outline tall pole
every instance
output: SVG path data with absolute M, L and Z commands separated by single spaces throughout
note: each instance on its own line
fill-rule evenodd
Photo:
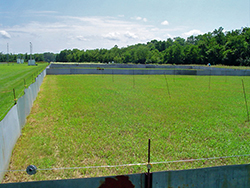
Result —
M 30 41 L 30 60 L 32 60 L 32 43 Z

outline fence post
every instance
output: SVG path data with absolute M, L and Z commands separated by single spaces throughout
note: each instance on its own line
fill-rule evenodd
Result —
M 247 119 L 248 123 L 249 121 L 249 114 L 247 101 L 245 89 L 244 84 L 243 78 L 242 80 L 242 84 L 243 90 L 245 101 L 246 108 L 247 114 L 248 121 Z
M 26 89 L 27 88 L 26 81 L 24 78 L 24 88 Z
M 150 173 L 150 169 L 152 168 L 152 164 L 150 164 L 150 138 L 148 141 L 148 162 L 147 166 L 148 172 L 144 175 L 146 176 L 145 180 L 146 180 L 145 184 L 145 188 L 152 188 L 152 173 Z
M 112 68 L 112 80 L 114 83 L 114 73 Z
M 16 94 L 15 93 L 15 89 L 13 88 L 14 101 L 14 105 L 18 104 L 17 103 Z
M 171 95 L 170 94 L 168 82 L 166 77 L 166 73 L 164 73 L 164 77 L 165 79 L 168 92 L 169 98 L 171 98 Z
M 210 69 L 209 82 L 209 91 L 211 88 L 211 67 Z
M 134 70 L 133 68 L 133 88 L 135 88 L 135 77 L 134 74 L 135 76 Z

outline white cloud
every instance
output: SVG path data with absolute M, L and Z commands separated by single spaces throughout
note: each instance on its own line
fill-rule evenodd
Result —
M 27 13 L 30 14 L 56 14 L 59 12 L 55 11 L 41 11 L 43 10 L 38 11 L 32 10 L 28 10 Z
M 159 28 L 154 27 L 150 29 L 152 30 L 150 31 L 156 32 L 160 30 Z
M 86 41 L 87 40 L 84 36 L 78 35 L 80 36 L 76 36 L 76 39 L 80 41 Z
M 5 39 L 10 39 L 11 37 L 11 35 L 7 32 L 3 30 L 0 30 L 0 36 Z
M 55 16 L 51 19 L 40 21 L 33 21 L 20 25 L 15 25 L 1 30 L 8 31 L 8 33 L 1 31 L 0 36 L 10 37 L 9 33 L 11 34 L 11 38 L 13 42 L 13 51 L 23 53 L 29 52 L 29 42 L 32 42 L 34 51 L 36 53 L 44 52 L 44 50 L 54 52 L 59 52 L 64 49 L 70 49 L 74 48 L 83 49 L 110 48 L 116 45 L 122 47 L 139 43 L 145 43 L 154 39 L 165 40 L 171 35 L 176 37 L 176 33 L 184 33 L 184 28 L 158 28 L 152 25 L 145 23 L 147 18 L 137 17 L 138 21 L 135 19 L 132 20 L 119 17 L 99 16 L 87 16 L 83 17 L 69 16 L 63 16 L 53 15 Z M 0 43 L 0 48 L 5 48 L 6 43 Z
M 193 29 L 195 30 L 191 30 L 187 32 L 182 34 L 184 37 L 188 37 L 193 35 L 197 35 L 202 34 L 204 33 L 199 30 Z
M 137 35 L 128 31 L 123 35 L 126 37 L 130 39 L 136 39 L 139 37 Z
M 169 23 L 166 19 L 165 21 L 161 22 L 161 25 L 169 25 Z
M 143 18 L 139 16 L 137 17 L 131 17 L 132 20 L 143 21 L 143 22 L 147 22 L 147 18 Z
M 105 35 L 103 35 L 103 37 L 109 40 L 118 41 L 120 40 L 120 33 L 118 32 L 111 32 Z

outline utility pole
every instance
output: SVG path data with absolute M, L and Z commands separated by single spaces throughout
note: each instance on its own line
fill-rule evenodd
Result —
M 32 60 L 32 43 L 30 41 L 30 60 Z

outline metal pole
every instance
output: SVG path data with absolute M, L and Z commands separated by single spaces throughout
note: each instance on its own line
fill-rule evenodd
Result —
M 134 72 L 134 68 L 133 70 L 133 88 L 135 88 L 135 79 Z
M 30 60 L 32 60 L 32 43 L 30 41 Z
M 176 76 L 175 68 L 175 64 L 174 67 L 174 83 L 175 81 L 175 74 Z
M 227 82 L 227 70 L 225 70 L 225 82 Z
M 114 77 L 113 68 L 112 71 L 112 80 L 114 83 Z
M 150 170 L 152 167 L 150 163 L 150 138 L 148 141 L 148 162 L 147 166 L 148 170 L 147 177 L 147 188 L 151 188 L 151 177 Z
M 244 84 L 243 78 L 242 80 L 242 84 L 243 90 L 245 101 L 246 108 L 248 121 L 249 123 L 249 114 L 247 101 L 246 96 Z
M 171 98 L 170 92 L 169 89 L 168 82 L 166 76 L 166 74 L 164 74 L 165 79 L 168 92 L 169 98 Z
M 148 143 L 148 164 L 150 164 L 150 142 L 151 140 L 149 138 Z M 148 167 L 148 172 L 149 174 L 150 170 Z
M 25 90 L 27 86 L 26 84 L 26 80 L 24 78 L 24 86 Z
M 25 95 L 25 90 L 27 86 L 26 84 L 26 80 L 24 78 L 24 93 Z
M 15 93 L 15 89 L 13 88 L 14 101 L 15 106 L 17 103 L 16 94 Z
M 209 82 L 209 91 L 211 87 L 211 85 L 210 87 L 211 83 L 211 69 L 210 69 Z

